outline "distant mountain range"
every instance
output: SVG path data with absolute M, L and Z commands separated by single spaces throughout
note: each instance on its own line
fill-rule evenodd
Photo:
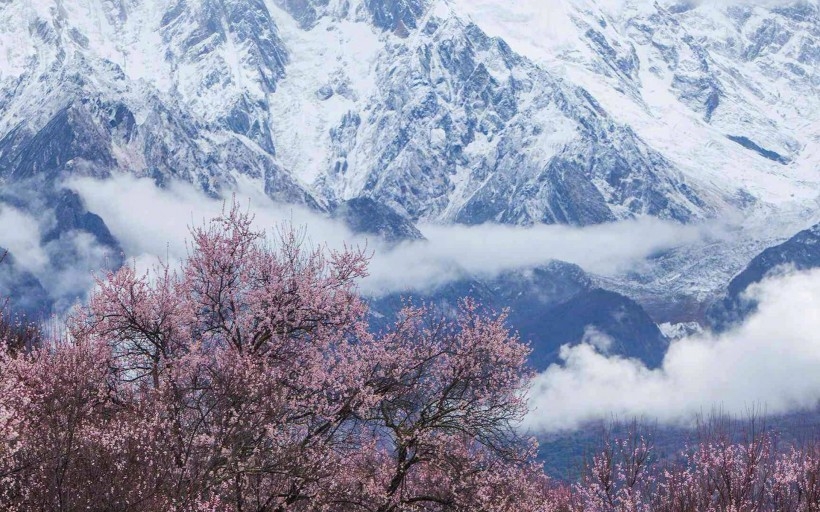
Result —
M 422 237 L 416 222 L 591 225 L 644 215 L 686 224 L 735 218 L 736 234 L 656 255 L 643 270 L 599 277 L 563 262 L 449 284 L 427 296 L 447 306 L 462 292 L 477 293 L 494 307 L 511 306 L 511 323 L 535 343 L 534 361 L 540 368 L 554 360 L 558 346 L 598 334 L 610 340 L 609 350 L 658 364 L 668 341 L 656 324 L 694 321 L 723 330 L 749 310 L 739 298 L 743 290 L 777 265 L 814 266 L 820 261 L 815 228 L 768 250 L 820 219 L 820 3 L 813 1 L 756 5 L 746 2 L 546 0 L 137 0 L 0 0 L 0 203 L 48 220 L 41 242 L 54 268 L 71 266 L 83 236 L 110 250 L 105 266 L 121 265 L 119 244 L 102 218 L 62 185 L 73 176 L 104 178 L 125 173 L 152 179 L 159 187 L 182 179 L 210 196 L 225 195 L 240 182 L 250 182 L 276 201 L 299 204 L 346 222 L 352 229 L 394 242 Z M 50 292 L 12 256 L 1 266 L 0 287 L 14 298 L 14 306 L 27 311 L 71 302 L 71 294 Z M 374 301 L 374 310 L 387 319 L 396 308 L 395 296 Z

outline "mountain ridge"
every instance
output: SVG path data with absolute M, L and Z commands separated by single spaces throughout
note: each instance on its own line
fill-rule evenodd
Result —
M 302 205 L 328 216 L 346 217 L 362 231 L 400 239 L 420 236 L 413 223 L 592 225 L 645 215 L 682 223 L 721 222 L 726 215 L 741 219 L 737 234 L 657 255 L 640 271 L 593 277 L 597 286 L 637 301 L 658 322 L 703 321 L 707 305 L 722 293 L 724 285 L 759 252 L 818 220 L 820 185 L 820 8 L 815 0 L 776 6 L 666 2 L 554 0 L 546 17 L 542 2 L 525 0 L 510 4 L 489 0 L 76 0 L 33 0 L 29 2 L 0 2 L 0 151 L 0 181 L 5 189 L 28 192 L 0 196 L 3 205 L 55 215 L 66 181 L 76 177 L 104 178 L 121 174 L 149 178 L 161 187 L 182 179 L 211 197 L 224 197 L 248 182 L 277 202 Z M 83 205 L 74 203 L 61 219 L 72 219 L 56 238 L 93 235 L 114 255 L 121 250 Z

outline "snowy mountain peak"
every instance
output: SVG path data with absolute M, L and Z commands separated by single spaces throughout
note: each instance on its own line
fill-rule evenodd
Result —
M 195 0 L 41 1 L 0 3 L 0 148 L 2 176 L 17 180 L 43 173 L 57 180 L 79 173 L 100 176 L 119 171 L 151 176 L 159 183 L 182 178 L 213 194 L 233 184 L 238 173 L 249 177 L 274 198 L 325 208 L 362 195 L 380 201 L 411 219 L 444 222 L 564 223 L 589 224 L 641 214 L 688 221 L 758 204 L 812 204 L 818 192 L 817 164 L 820 152 L 817 63 L 820 59 L 818 9 L 815 1 L 772 6 L 721 3 L 555 0 L 545 12 L 542 3 L 528 0 L 510 4 L 487 0 Z
M 628 294 L 658 319 L 680 322 L 702 319 L 707 301 L 760 250 L 816 222 L 820 189 L 820 13 L 818 1 L 777 3 L 608 0 L 347 0 L 0 0 L 0 203 L 31 212 L 64 202 L 64 230 L 107 240 L 106 232 L 80 202 L 64 200 L 63 182 L 78 177 L 129 174 L 152 179 L 159 187 L 185 180 L 210 196 L 223 196 L 238 185 L 255 187 L 278 202 L 302 204 L 341 220 L 358 231 L 394 241 L 421 238 L 413 223 L 595 224 L 647 215 L 685 224 L 737 214 L 741 235 L 720 243 L 708 241 L 657 255 L 638 274 L 589 278 L 599 285 Z M 16 287 L 34 290 L 30 274 L 18 273 Z M 584 305 L 619 303 L 588 296 Z

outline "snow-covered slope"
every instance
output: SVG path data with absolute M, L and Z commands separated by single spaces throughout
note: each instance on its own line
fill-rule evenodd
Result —
M 40 175 L 59 178 L 75 174 L 103 176 L 116 171 L 152 176 L 159 182 L 171 178 L 185 178 L 211 193 L 232 182 L 235 171 L 255 177 L 272 197 L 290 201 L 315 202 L 310 193 L 298 185 L 277 162 L 269 128 L 270 113 L 264 103 L 284 73 L 287 53 L 262 2 L 137 3 L 84 0 L 76 2 L 13 2 L 0 4 L 0 54 L 12 55 L 0 69 L 0 177 L 17 181 Z
M 776 9 L 575 1 L 555 1 L 548 11 L 534 3 L 454 0 L 334 2 L 254 1 L 89 0 L 0 3 L 0 51 L 6 58 L 0 69 L 0 150 L 3 176 L 17 179 L 35 174 L 132 172 L 157 178 L 181 177 L 215 193 L 238 172 L 252 176 L 275 198 L 321 206 L 364 195 L 374 197 L 414 219 L 476 223 L 487 221 L 594 223 L 641 213 L 687 221 L 753 201 L 785 201 L 816 196 L 817 5 Z
M 477 224 L 487 222 L 593 224 L 640 214 L 686 222 L 734 214 L 743 233 L 727 243 L 703 244 L 659 256 L 643 273 L 607 279 L 606 284 L 650 304 L 677 295 L 699 308 L 758 251 L 816 221 L 820 178 L 820 5 L 817 0 L 775 3 L 614 0 L 55 0 L 0 0 L 0 181 L 54 198 L 61 182 L 70 176 L 127 173 L 151 177 L 159 184 L 182 178 L 214 196 L 249 180 L 274 199 L 329 211 L 353 199 L 368 197 L 413 221 Z
M 545 10 L 542 2 L 524 1 L 512 6 L 490 0 L 458 0 L 458 5 L 491 34 L 503 37 L 513 48 L 540 65 L 588 89 L 602 105 L 683 170 L 722 188 L 740 187 L 754 197 L 773 202 L 816 196 L 816 188 L 803 186 L 817 181 L 817 159 L 820 75 L 818 71 L 820 25 L 817 2 L 760 2 L 676 2 L 553 0 Z

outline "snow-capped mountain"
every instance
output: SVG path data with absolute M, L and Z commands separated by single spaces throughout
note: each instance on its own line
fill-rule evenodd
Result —
M 419 237 L 410 222 L 590 225 L 643 214 L 685 223 L 734 215 L 743 233 L 731 239 L 660 253 L 642 273 L 597 279 L 596 284 L 636 298 L 659 322 L 701 319 L 710 300 L 757 252 L 817 221 L 820 180 L 820 6 L 817 0 L 773 3 L 616 0 L 43 0 L 0 0 L 0 200 L 26 210 L 49 209 L 63 197 L 62 181 L 77 176 L 105 177 L 123 172 L 152 179 L 159 185 L 184 179 L 210 195 L 222 195 L 238 183 L 251 183 L 275 200 L 301 204 L 359 224 L 364 231 Z M 82 204 L 69 201 L 58 217 L 89 220 L 59 225 L 55 240 L 82 231 L 109 248 L 115 245 L 104 223 L 94 223 Z M 368 223 L 368 212 L 388 224 Z
M 517 27 L 534 39 L 541 29 L 537 22 L 502 23 L 522 8 L 494 2 L 368 0 L 361 2 L 102 0 L 4 2 L 0 14 L 0 50 L 6 59 L 0 69 L 0 174 L 15 181 L 32 175 L 103 174 L 124 171 L 163 180 L 178 176 L 214 193 L 241 173 L 257 180 L 272 197 L 324 207 L 359 196 L 373 197 L 415 220 L 524 223 L 540 222 L 595 223 L 638 213 L 687 221 L 751 202 L 814 198 L 816 194 L 817 110 L 818 17 L 816 2 L 776 8 L 633 2 L 555 2 L 540 10 L 560 32 L 545 47 L 531 49 L 518 38 L 491 37 Z

